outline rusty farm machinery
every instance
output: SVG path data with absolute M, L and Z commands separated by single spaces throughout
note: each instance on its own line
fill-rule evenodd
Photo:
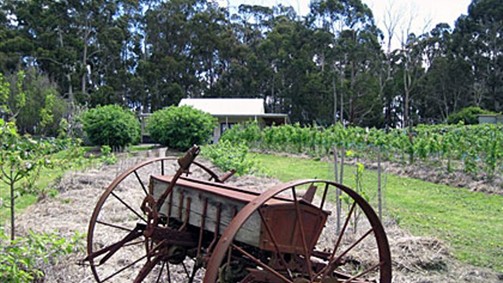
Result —
M 379 218 L 364 198 L 346 186 L 325 180 L 300 180 L 272 186 L 259 192 L 224 184 L 233 172 L 219 176 L 204 165 L 194 160 L 200 150 L 195 145 L 183 157 L 160 157 L 138 164 L 118 176 L 102 194 L 92 214 L 87 237 L 87 257 L 83 260 L 88 263 L 97 282 L 201 282 L 209 283 L 248 282 L 332 283 L 339 282 L 370 282 L 391 283 L 391 257 L 387 238 Z M 334 205 L 336 199 L 340 200 L 340 205 Z

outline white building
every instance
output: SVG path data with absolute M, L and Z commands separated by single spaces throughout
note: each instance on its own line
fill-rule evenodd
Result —
M 187 98 L 180 101 L 179 106 L 187 105 L 210 114 L 218 119 L 218 125 L 214 130 L 213 141 L 217 142 L 224 131 L 230 128 L 235 124 L 250 121 L 257 121 L 259 125 L 263 127 L 266 126 L 286 124 L 288 121 L 288 114 L 265 113 L 264 100 L 262 99 L 248 98 Z

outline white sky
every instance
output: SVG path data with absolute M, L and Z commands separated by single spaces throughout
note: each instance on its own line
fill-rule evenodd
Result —
M 467 14 L 467 9 L 472 0 L 361 0 L 372 9 L 377 25 L 384 31 L 384 19 L 386 12 L 390 10 L 388 7 L 392 7 L 390 11 L 395 11 L 393 15 L 403 15 L 400 26 L 395 33 L 397 41 L 404 29 L 411 24 L 411 31 L 418 34 L 431 30 L 437 24 L 443 22 L 447 23 L 453 28 L 456 20 L 461 14 Z M 227 6 L 236 7 L 243 3 L 247 4 L 256 5 L 268 6 L 280 4 L 291 6 L 301 13 L 301 15 L 306 15 L 309 11 L 309 6 L 310 0 L 215 0 L 222 6 Z M 393 45 L 397 45 L 396 41 Z

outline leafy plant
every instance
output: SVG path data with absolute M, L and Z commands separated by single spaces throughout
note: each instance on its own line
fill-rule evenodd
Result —
M 204 147 L 201 154 L 209 159 L 218 167 L 224 171 L 228 171 L 232 169 L 236 170 L 236 175 L 252 174 L 264 171 L 259 166 L 258 162 L 248 154 L 249 148 L 243 143 L 238 143 L 234 144 L 227 140 L 222 140 L 218 143 Z
M 81 116 L 81 120 L 83 125 L 83 129 L 86 133 L 89 140 L 93 145 L 108 145 L 115 151 L 122 151 L 125 146 L 138 143 L 140 139 L 140 124 L 138 120 L 132 112 L 124 109 L 117 105 L 108 105 L 106 106 L 101 106 L 85 111 Z
M 247 144 L 247 146 L 257 146 L 257 143 L 259 143 L 262 137 L 262 131 L 258 125 L 257 121 L 254 121 L 236 125 L 231 128 L 226 130 L 221 137 L 219 141 L 227 140 L 231 142 L 236 142 L 238 143 L 243 142 Z
M 7 282 L 19 283 L 30 282 L 42 282 L 44 277 L 44 269 L 48 266 L 57 262 L 60 257 L 82 248 L 81 241 L 84 235 L 76 234 L 70 239 L 63 238 L 54 233 L 48 233 L 38 234 L 31 232 L 25 237 L 20 237 L 14 241 L 10 241 L 0 232 L 0 282 Z
M 153 140 L 170 148 L 182 151 L 186 150 L 195 144 L 202 145 L 208 143 L 216 124 L 216 119 L 209 114 L 189 106 L 170 106 L 170 107 L 154 112 L 147 122 L 147 130 Z
M 117 157 L 113 154 L 112 150 L 109 146 L 105 145 L 104 145 L 100 148 L 101 154 L 100 159 L 104 164 L 109 165 L 115 164 L 117 161 Z
M 387 131 L 375 129 L 366 129 L 358 127 L 344 127 L 337 124 L 324 129 L 316 127 L 303 127 L 297 124 L 271 127 L 267 127 L 261 131 L 253 130 L 252 136 L 244 133 L 250 130 L 244 126 L 237 126 L 230 130 L 229 136 L 224 135 L 223 139 L 227 139 L 235 143 L 244 143 L 254 148 L 280 152 L 299 153 L 307 153 L 311 155 L 322 154 L 327 155 L 335 148 L 350 150 L 357 156 L 365 154 L 367 159 L 375 158 L 375 152 L 378 148 L 380 157 L 393 161 L 400 159 L 403 163 L 408 159 L 409 163 L 420 162 L 437 165 L 445 162 L 447 172 L 462 169 L 472 174 L 477 174 L 483 170 L 489 178 L 501 173 L 503 158 L 503 127 L 498 125 L 446 125 L 428 126 L 422 125 L 415 127 L 412 131 L 400 129 Z
M 8 186 L 10 194 L 11 234 L 11 239 L 14 240 L 15 236 L 15 200 L 21 195 L 29 192 L 35 188 L 34 184 L 39 176 L 40 168 L 52 165 L 48 157 L 52 153 L 56 150 L 54 144 L 44 141 L 37 141 L 25 136 L 20 136 L 13 122 L 5 122 L 0 118 L 0 180 Z
M 450 124 L 457 124 L 461 122 L 465 125 L 470 125 L 477 124 L 479 123 L 478 119 L 478 115 L 481 114 L 496 114 L 496 113 L 486 110 L 483 109 L 479 107 L 473 107 L 475 106 L 471 107 L 468 107 L 464 108 L 457 112 L 452 114 L 447 117 L 447 123 Z
M 13 92 L 11 89 L 11 85 L 0 72 L 0 113 L 5 115 L 9 121 L 14 121 L 19 114 L 22 108 L 24 108 L 26 104 L 26 94 L 23 88 L 23 84 L 25 77 L 24 71 L 20 71 L 16 74 L 14 83 Z

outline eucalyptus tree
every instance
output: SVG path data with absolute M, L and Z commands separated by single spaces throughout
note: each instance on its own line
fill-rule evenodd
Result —
M 13 73 L 18 70 L 23 58 L 24 54 L 28 53 L 33 47 L 30 41 L 29 41 L 22 34 L 18 28 L 16 22 L 13 9 L 14 7 L 10 1 L 4 1 L 0 3 L 0 73 L 8 74 L 9 73 Z
M 207 2 L 202 10 L 197 13 L 190 19 L 191 43 L 191 49 L 190 56 L 195 72 L 197 78 L 201 84 L 200 89 L 200 94 L 210 97 L 221 96 L 225 94 L 219 93 L 216 87 L 217 83 L 224 73 L 228 71 L 233 57 L 233 47 L 237 42 L 233 32 L 223 9 L 219 8 L 217 3 Z
M 336 121 L 337 117 L 350 123 L 358 123 L 357 118 L 368 115 L 365 109 L 370 106 L 376 113 L 381 112 L 382 106 L 379 98 L 375 96 L 376 90 L 372 73 L 376 72 L 377 62 L 381 60 L 379 55 L 381 51 L 378 40 L 380 33 L 375 24 L 371 10 L 359 0 L 322 0 L 311 2 L 311 8 L 310 21 L 314 26 L 332 34 L 331 50 L 329 62 L 334 76 L 333 88 L 334 120 Z M 362 107 L 357 103 L 362 102 L 375 101 Z M 338 100 L 340 109 L 337 114 L 336 104 Z M 324 53 L 322 57 L 328 57 Z M 376 100 L 378 104 L 374 107 Z M 363 96 L 367 100 L 362 100 Z
M 460 17 L 456 23 L 454 35 L 456 41 L 455 50 L 463 59 L 470 63 L 471 67 L 470 75 L 473 79 L 470 91 L 473 95 L 471 101 L 472 104 L 496 111 L 503 111 L 503 2 L 498 0 L 473 0 L 468 9 L 468 15 Z
M 130 0 L 122 0 L 113 2 L 105 1 L 100 9 L 104 11 L 102 17 L 98 17 L 95 21 L 95 35 L 93 47 L 94 52 L 90 54 L 88 58 L 86 79 L 89 84 L 89 99 L 88 104 L 92 106 L 110 104 L 134 105 L 134 100 L 130 84 L 132 77 L 132 71 L 136 65 L 137 55 L 134 49 L 135 45 L 135 24 L 138 19 L 136 14 L 138 10 L 143 8 L 136 1 Z
M 221 97 L 251 97 L 264 98 L 264 92 L 268 87 L 268 80 L 271 74 L 267 61 L 263 56 L 259 55 L 259 49 L 266 37 L 266 34 L 271 30 L 274 19 L 273 8 L 256 5 L 240 5 L 237 12 L 229 17 L 228 28 L 230 28 L 233 36 L 227 35 L 224 42 L 226 47 L 222 50 L 225 58 L 225 67 L 218 80 L 213 93 Z
M 469 92 L 469 85 L 471 80 L 468 75 L 470 71 L 470 65 L 462 58 L 452 51 L 454 46 L 452 30 L 448 24 L 440 23 L 421 39 L 420 45 L 422 46 L 424 62 L 423 63 L 426 68 L 426 73 L 419 86 L 419 93 L 416 105 L 419 112 L 420 122 L 445 122 L 448 116 L 452 113 L 459 111 L 459 109 L 466 106 L 467 96 Z
M 326 112 L 327 101 L 326 86 L 323 75 L 319 71 L 314 61 L 315 33 L 304 22 L 300 21 L 291 7 L 278 6 L 272 9 L 275 16 L 272 22 L 271 29 L 257 47 L 256 56 L 256 66 L 261 69 L 258 79 L 260 96 L 266 100 L 268 111 L 288 113 L 292 122 L 299 122 L 303 124 L 309 124 L 313 122 L 324 124 L 331 118 L 330 110 Z
M 194 33 L 191 29 L 193 24 L 192 19 L 204 9 L 205 1 L 201 0 L 173 0 L 175 1 L 162 2 L 146 12 L 144 17 L 143 46 L 142 53 L 139 58 L 136 70 L 138 76 L 141 77 L 144 90 L 138 95 L 145 112 L 154 111 L 163 107 L 175 104 L 182 98 L 186 96 L 192 97 L 200 95 L 202 82 L 198 78 L 196 74 L 197 60 L 194 56 L 193 46 Z
M 258 5 L 247 5 L 243 4 L 239 6 L 237 14 L 231 16 L 231 21 L 235 23 L 234 28 L 235 33 L 238 40 L 254 49 L 259 42 L 265 38 L 266 33 L 270 31 L 271 29 L 274 18 L 274 12 L 272 8 Z
M 119 18 L 121 3 L 125 1 L 88 0 L 84 1 L 64 0 L 59 1 L 41 0 L 31 0 L 27 1 L 11 0 L 12 8 L 16 21 L 16 27 L 34 47 L 25 56 L 23 61 L 38 67 L 45 72 L 54 80 L 71 103 L 90 103 L 90 94 L 104 84 L 103 79 L 106 75 L 101 71 L 113 65 L 112 54 L 121 55 L 117 50 L 110 48 L 120 34 L 121 27 L 116 25 Z M 124 25 L 121 30 L 127 29 Z M 115 74 L 115 70 L 110 72 Z

